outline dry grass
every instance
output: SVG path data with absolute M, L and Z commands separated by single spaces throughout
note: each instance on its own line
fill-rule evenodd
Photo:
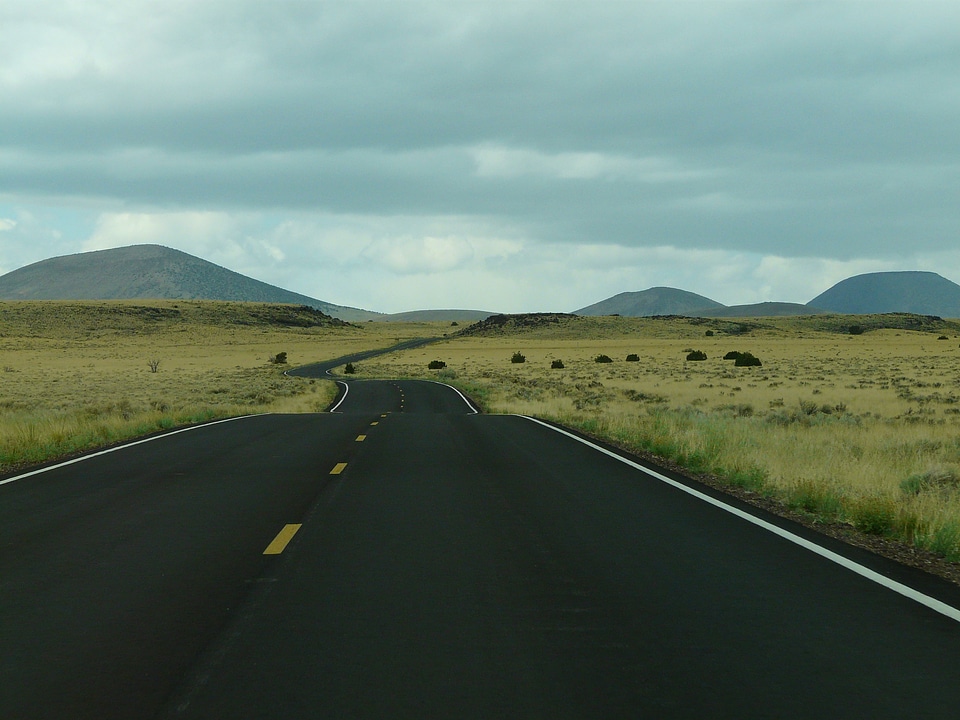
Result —
M 960 324 L 904 321 L 901 327 L 882 329 L 892 319 L 856 318 L 869 330 L 860 336 L 843 332 L 851 318 L 757 320 L 746 323 L 678 319 L 580 318 L 523 329 L 454 338 L 438 344 L 355 364 L 358 377 L 439 377 L 468 391 L 487 411 L 532 414 L 574 426 L 773 498 L 822 522 L 847 523 L 867 532 L 902 539 L 960 560 Z M 281 305 L 181 302 L 144 303 L 0 303 L 0 472 L 184 423 L 254 412 L 311 412 L 325 409 L 336 391 L 332 383 L 289 378 L 269 358 L 286 351 L 291 366 L 450 331 L 448 324 L 365 323 L 346 327 L 304 326 Z M 763 367 L 739 368 L 722 356 L 733 349 L 760 357 Z M 689 349 L 707 353 L 706 362 L 685 361 Z M 438 372 L 426 369 L 434 358 L 448 365 Z M 517 350 L 527 356 L 524 364 L 509 362 Z M 593 362 L 599 353 L 612 357 L 610 365 Z M 158 373 L 150 372 L 149 361 L 159 359 Z M 550 369 L 553 360 L 563 360 L 564 369 Z M 640 362 L 624 361 L 633 352 Z
M 584 318 L 521 331 L 462 337 L 436 345 L 378 359 L 359 367 L 359 376 L 442 377 L 471 393 L 488 411 L 531 414 L 574 426 L 776 499 L 819 521 L 848 523 L 866 532 L 899 538 L 957 560 L 960 556 L 960 324 L 940 323 L 927 330 L 876 329 L 857 336 L 839 332 L 851 319 L 781 319 L 754 321 L 744 329 L 735 323 L 691 321 L 678 319 Z M 749 352 L 761 359 L 763 367 L 738 367 L 722 357 L 729 351 Z M 707 361 L 684 360 L 692 348 L 707 353 Z M 430 359 L 444 360 L 448 366 L 439 372 L 426 370 Z M 527 357 L 523 365 L 509 362 L 517 350 Z M 608 365 L 594 362 L 600 353 L 615 359 Z M 640 362 L 624 362 L 630 353 L 639 354 Z M 551 361 L 560 359 L 565 368 L 551 369 Z
M 49 302 L 0 302 L 0 472 L 163 429 L 214 418 L 264 412 L 314 412 L 326 409 L 336 392 L 334 383 L 285 377 L 283 369 L 438 332 L 437 326 L 366 323 L 354 326 L 313 326 L 288 306 L 183 301 L 155 302 L 117 302 L 73 303 Z M 280 352 L 287 352 L 287 366 L 269 362 Z M 150 361 L 160 361 L 156 372 L 151 372 Z

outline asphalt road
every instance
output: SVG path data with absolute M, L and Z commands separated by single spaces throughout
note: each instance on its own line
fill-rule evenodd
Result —
M 960 592 L 946 583 L 858 550 L 819 540 L 854 563 L 854 571 L 797 543 L 816 538 L 804 529 L 767 517 L 781 535 L 526 417 L 480 416 L 453 390 L 433 382 L 352 382 L 336 414 L 259 416 L 209 425 L 151 440 L 0 485 L 0 718 L 853 718 L 956 718 L 960 704 L 960 625 L 947 606 L 932 608 L 863 576 L 874 572 L 919 590 L 931 605 L 960 606 Z

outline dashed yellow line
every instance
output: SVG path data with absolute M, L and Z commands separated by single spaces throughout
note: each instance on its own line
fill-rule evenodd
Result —
M 341 462 L 342 463 L 337 463 L 334 467 L 330 472 L 331 475 L 338 475 L 342 473 L 347 466 L 347 463 Z
M 366 438 L 367 437 L 365 434 L 357 435 L 356 442 L 363 442 Z
M 371 426 L 376 426 L 380 423 L 377 421 L 373 421 L 372 423 L 371 421 Z
M 301 528 L 301 524 L 287 524 L 278 534 L 275 538 L 267 547 L 263 552 L 264 555 L 276 555 L 282 553 L 290 541 L 297 532 Z

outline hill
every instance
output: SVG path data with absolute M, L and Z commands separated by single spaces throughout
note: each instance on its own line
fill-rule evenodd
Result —
M 576 311 L 575 314 L 588 316 L 617 315 L 629 317 L 647 317 L 673 315 L 700 317 L 735 318 L 793 316 L 819 313 L 824 311 L 814 307 L 795 303 L 767 302 L 745 305 L 727 306 L 695 293 L 667 287 L 657 287 L 637 292 L 625 292 Z
M 723 306 L 707 310 L 700 313 L 702 317 L 725 318 L 770 317 L 784 317 L 817 314 L 828 312 L 812 306 L 795 303 L 773 302 L 762 302 L 747 305 Z
M 864 314 L 897 312 L 955 318 L 960 317 L 960 286 L 933 272 L 905 271 L 861 274 L 841 281 L 809 302 L 808 305 L 839 313 L 852 314 Z
M 345 321 L 330 316 L 317 309 L 304 305 L 217 301 L 119 300 L 93 301 L 0 301 L 0 335 L 67 340 L 83 339 L 88 340 L 106 337 L 140 337 L 172 332 L 174 328 L 211 328 L 253 328 L 299 330 L 317 328 L 356 328 Z
M 722 304 L 700 295 L 687 291 L 665 287 L 655 287 L 643 291 L 635 292 L 623 292 L 594 304 L 574 311 L 577 315 L 595 316 L 612 315 L 632 316 L 685 315 L 703 314 L 705 310 L 724 308 Z
M 136 245 L 126 247 L 51 258 L 15 270 L 0 277 L 0 300 L 103 300 L 126 299 L 176 299 L 221 300 L 305 305 L 342 320 L 355 321 L 381 318 L 380 314 L 354 308 L 340 306 L 293 292 L 256 280 L 181 251 L 157 245 Z
M 387 314 L 379 317 L 378 320 L 388 322 L 473 322 L 486 319 L 495 313 L 485 311 L 454 309 L 441 309 L 439 310 L 424 310 Z

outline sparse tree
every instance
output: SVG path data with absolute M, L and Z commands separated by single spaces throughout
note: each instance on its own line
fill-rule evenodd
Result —
M 151 373 L 157 373 L 160 364 L 160 360 L 150 359 L 148 363 Z

